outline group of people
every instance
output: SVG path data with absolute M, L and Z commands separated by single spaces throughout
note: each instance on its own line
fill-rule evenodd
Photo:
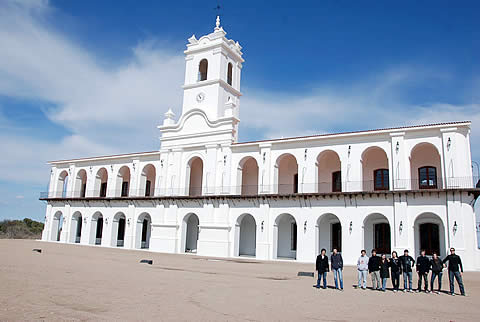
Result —
M 455 296 L 454 289 L 455 279 L 459 286 L 461 295 L 465 297 L 465 291 L 462 278 L 463 272 L 463 266 L 460 257 L 455 254 L 455 249 L 451 247 L 450 254 L 445 259 L 441 260 L 437 253 L 433 253 L 432 259 L 426 256 L 425 250 L 422 250 L 416 261 L 409 254 L 407 248 L 402 256 L 398 256 L 397 252 L 393 251 L 390 258 L 387 258 L 385 254 L 378 256 L 375 249 L 371 252 L 372 257 L 368 257 L 365 250 L 361 250 L 361 255 L 357 262 L 358 280 L 358 284 L 357 288 L 366 289 L 367 285 L 367 277 L 369 273 L 372 281 L 372 289 L 386 292 L 387 280 L 391 278 L 394 292 L 398 292 L 400 285 L 400 276 L 403 276 L 404 285 L 403 292 L 412 292 L 412 280 L 414 267 L 418 275 L 418 286 L 416 292 L 422 292 L 422 284 L 426 293 L 432 292 L 437 294 L 441 291 L 442 283 L 443 269 L 447 267 L 446 263 L 448 262 L 448 273 L 450 285 L 450 294 Z M 341 255 L 335 247 L 330 258 L 330 263 L 325 249 L 321 249 L 321 254 L 317 256 L 316 265 L 318 276 L 316 287 L 321 289 L 321 283 L 323 279 L 323 289 L 327 288 L 327 274 L 330 266 L 334 276 L 335 288 L 343 291 L 343 260 Z M 434 291 L 434 283 L 437 278 L 438 289 Z M 430 291 L 428 275 L 431 270 L 430 285 Z

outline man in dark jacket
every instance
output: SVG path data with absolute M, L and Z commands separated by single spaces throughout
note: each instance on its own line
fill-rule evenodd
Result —
M 325 290 L 327 286 L 327 282 L 326 280 L 327 276 L 327 272 L 329 271 L 328 257 L 326 254 L 326 250 L 322 248 L 321 253 L 321 254 L 317 256 L 316 263 L 316 269 L 318 273 L 318 276 L 316 288 L 320 288 L 320 284 L 322 277 L 323 279 L 323 287 Z
M 454 290 L 454 279 L 456 279 L 460 289 L 461 295 L 465 297 L 465 292 L 462 278 L 463 272 L 463 266 L 461 260 L 459 256 L 455 254 L 455 249 L 452 247 L 450 250 L 451 254 L 446 257 L 443 261 L 444 265 L 448 260 L 448 268 L 450 287 L 450 293 L 452 296 L 455 295 Z
M 441 290 L 442 284 L 443 267 L 443 263 L 441 259 L 438 256 L 436 252 L 433 252 L 433 257 L 430 262 L 431 264 L 432 273 L 431 278 L 431 291 L 434 292 L 434 282 L 436 277 L 438 276 L 438 291 L 434 293 L 438 294 Z
M 417 259 L 416 265 L 416 269 L 418 276 L 418 285 L 417 292 L 421 292 L 422 284 L 422 279 L 423 279 L 425 286 L 425 292 L 429 294 L 428 285 L 428 274 L 430 270 L 430 261 L 426 254 L 425 250 L 421 250 L 421 254 Z
M 343 260 L 341 254 L 339 254 L 336 248 L 333 249 L 333 253 L 331 256 L 331 268 L 334 275 L 335 288 L 338 289 L 338 280 L 339 278 L 340 284 L 340 290 L 344 291 L 343 290 L 343 276 L 342 272 L 343 268 Z M 338 279 L 337 280 L 337 276 L 338 274 Z
M 373 255 L 369 258 L 368 265 L 369 273 L 370 273 L 372 280 L 372 288 L 377 290 L 381 290 L 381 282 L 380 273 L 381 263 L 381 259 L 380 257 L 376 255 L 376 251 L 374 248 L 371 253 Z
M 403 274 L 404 284 L 404 292 L 409 291 L 407 292 L 412 292 L 412 268 L 415 264 L 415 260 L 410 256 L 409 257 L 409 252 L 406 248 L 404 251 L 404 255 L 400 256 L 399 259 L 400 261 Z M 408 279 L 408 289 L 407 286 L 407 277 Z

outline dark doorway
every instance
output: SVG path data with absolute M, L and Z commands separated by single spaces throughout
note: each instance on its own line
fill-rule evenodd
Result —
M 341 253 L 341 224 L 339 223 L 335 223 L 331 225 L 331 246 L 332 248 L 331 250 L 332 252 L 335 247 L 339 253 L 340 251 Z
M 147 237 L 147 233 L 149 221 L 146 219 L 144 219 L 142 225 L 142 231 L 141 244 L 141 248 L 147 248 L 146 245 Z
M 75 243 L 80 243 L 81 238 L 82 222 L 82 216 L 78 217 L 77 222 L 76 234 L 75 239 Z
M 439 227 L 437 224 L 429 223 L 425 223 L 420 225 L 420 249 L 424 249 L 427 255 L 432 255 L 435 251 L 440 257 L 440 248 Z
M 292 223 L 291 224 L 291 249 L 292 251 L 296 251 L 297 249 L 297 226 L 296 222 Z
M 95 245 L 99 245 L 101 244 L 103 229 L 103 217 L 99 217 L 97 220 L 96 235 Z
M 388 254 L 392 251 L 391 250 L 390 225 L 387 223 L 380 223 L 374 225 L 374 247 L 376 250 L 377 254 Z
M 119 219 L 118 226 L 117 245 L 117 247 L 123 247 L 124 245 L 125 226 L 125 217 L 124 219 L 123 217 Z

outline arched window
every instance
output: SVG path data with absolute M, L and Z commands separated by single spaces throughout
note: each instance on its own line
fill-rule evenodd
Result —
M 436 189 L 437 187 L 437 179 L 436 168 L 431 166 L 425 166 L 418 169 L 419 179 L 419 185 L 420 189 Z
M 233 71 L 233 67 L 232 63 L 230 63 L 228 64 L 227 75 L 227 82 L 231 87 L 232 85 L 232 79 Z
M 374 190 L 389 190 L 389 170 L 387 169 L 376 169 L 378 170 L 374 170 Z
M 198 77 L 198 81 L 203 81 L 207 80 L 208 67 L 208 63 L 207 59 L 204 59 L 200 61 L 199 68 Z

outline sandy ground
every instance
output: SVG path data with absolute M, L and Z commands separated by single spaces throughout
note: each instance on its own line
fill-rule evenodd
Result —
M 352 287 L 356 279 L 355 267 L 347 267 L 344 272 L 345 292 L 340 292 L 333 289 L 319 290 L 312 288 L 315 281 L 312 277 L 297 277 L 298 271 L 313 271 L 313 265 L 288 262 L 258 262 L 250 260 L 219 260 L 191 255 L 175 255 L 105 248 L 30 241 L 0 240 L 0 320 L 194 320 L 198 321 L 225 320 L 231 321 L 244 320 L 260 321 L 273 320 L 293 321 L 298 320 L 333 320 L 337 321 L 380 320 L 396 321 L 400 320 L 479 321 L 480 272 L 468 272 L 463 275 L 468 297 L 446 295 L 398 293 L 356 290 Z M 154 265 L 138 263 L 142 259 L 154 259 Z M 42 253 L 31 252 L 33 248 L 42 248 Z M 333 276 L 329 275 L 329 284 L 333 285 Z M 444 275 L 444 289 L 449 286 Z

